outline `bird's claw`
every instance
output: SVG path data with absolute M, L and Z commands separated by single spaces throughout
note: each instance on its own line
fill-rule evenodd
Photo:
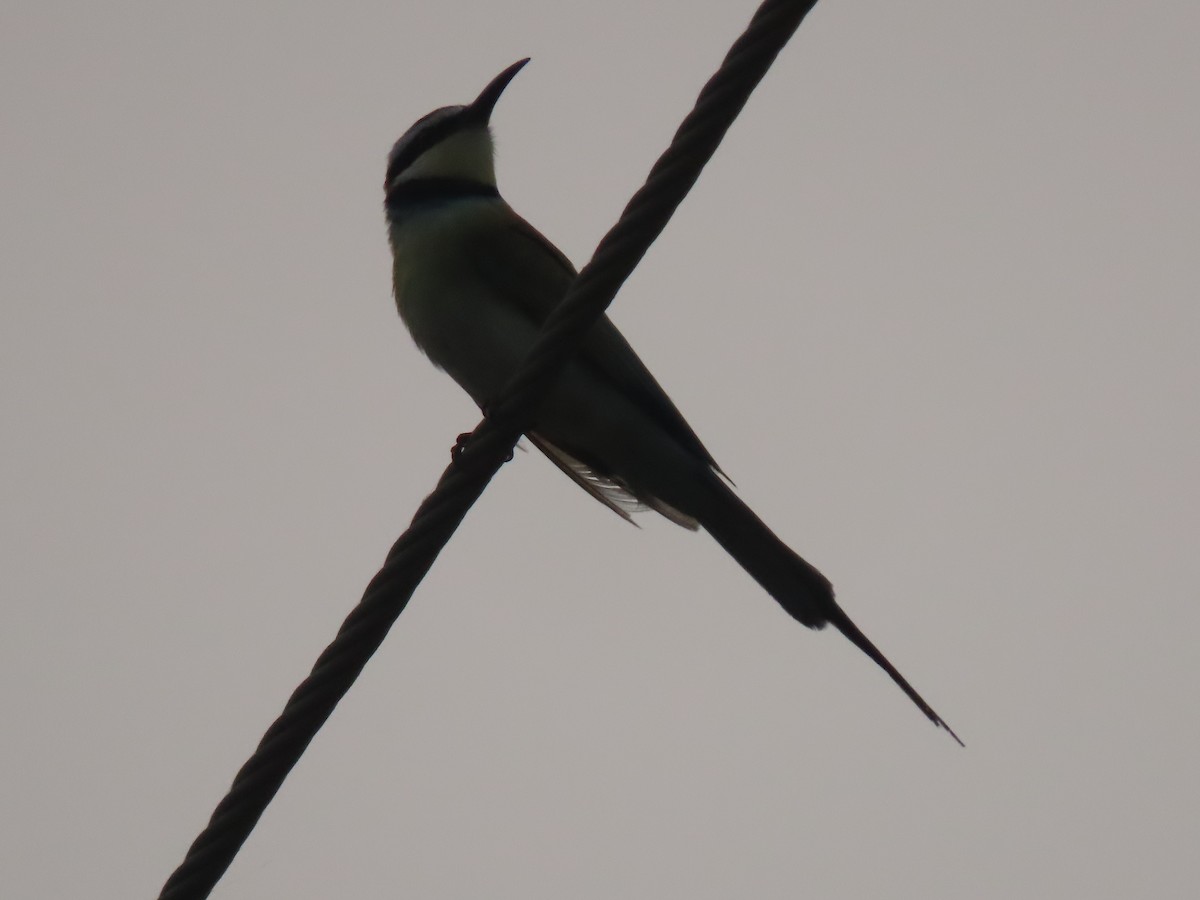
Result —
M 473 436 L 472 432 L 466 432 L 458 435 L 455 443 L 451 449 L 450 453 L 452 462 L 458 462 L 470 441 Z M 501 462 L 507 463 L 514 458 L 514 449 L 510 449 Z

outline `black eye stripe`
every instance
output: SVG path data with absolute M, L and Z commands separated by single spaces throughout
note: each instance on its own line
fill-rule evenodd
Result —
M 435 146 L 450 135 L 473 125 L 464 121 L 469 108 L 464 108 L 460 111 L 446 117 L 415 134 L 411 143 L 390 161 L 386 172 L 384 186 L 386 190 L 399 175 L 428 150 Z M 425 116 L 425 120 L 437 112 Z M 421 119 L 413 127 L 420 126 Z

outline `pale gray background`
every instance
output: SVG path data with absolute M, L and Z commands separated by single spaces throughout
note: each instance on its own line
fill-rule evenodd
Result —
M 788 47 L 678 216 L 618 299 L 612 313 L 753 506 L 835 581 L 844 604 L 969 743 L 960 751 L 842 638 L 799 628 L 708 540 L 647 517 L 638 532 L 589 500 L 537 454 L 518 454 L 472 513 L 355 689 L 314 743 L 217 891 L 218 898 L 506 898 L 1107 898 L 1192 896 L 1197 874 L 1200 515 L 1199 313 L 1200 8 L 1194 2 L 908 3 L 826 0 Z M 629 197 L 753 9 L 753 3 L 6 3 L 0 16 L 0 281 L 2 396 L 0 696 L 0 894 L 6 898 L 153 897 L 265 728 L 353 604 L 478 412 L 414 350 L 392 307 L 380 188 L 387 148 L 415 117 L 469 98 L 507 63 L 533 56 L 496 111 L 502 189 L 513 204 L 581 263 Z

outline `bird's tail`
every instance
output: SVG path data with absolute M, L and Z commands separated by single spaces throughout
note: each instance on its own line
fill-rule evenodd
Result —
M 790 615 L 808 627 L 819 629 L 830 623 L 886 672 L 891 678 L 932 722 L 945 730 L 962 746 L 961 741 L 954 732 L 836 603 L 832 586 L 828 579 L 781 541 L 729 487 L 713 475 L 713 508 L 698 517 L 702 526 Z

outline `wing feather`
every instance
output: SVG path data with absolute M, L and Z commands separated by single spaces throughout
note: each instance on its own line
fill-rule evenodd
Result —
M 587 493 L 636 527 L 631 514 L 649 509 L 654 510 L 675 524 L 693 531 L 699 529 L 699 521 L 655 497 L 640 498 L 621 482 L 594 469 L 539 435 L 527 434 L 530 441 Z
M 643 510 L 648 507 L 627 490 L 611 479 L 600 474 L 537 434 L 527 434 L 528 439 L 561 470 L 587 493 L 624 519 L 637 527 L 631 514 Z

